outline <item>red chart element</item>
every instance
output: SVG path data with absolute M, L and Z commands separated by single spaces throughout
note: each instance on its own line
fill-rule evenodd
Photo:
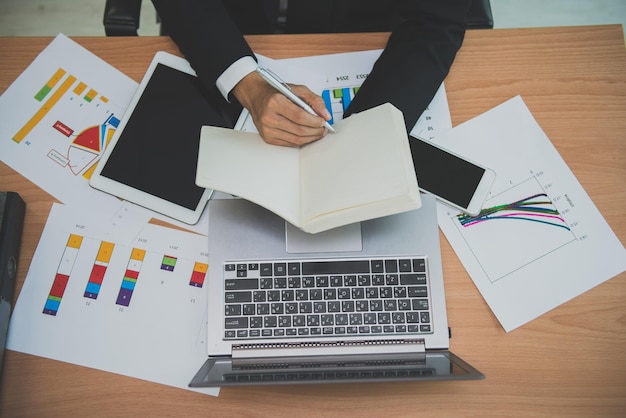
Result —
M 79 134 L 73 142 L 75 145 L 79 145 L 86 148 L 93 150 L 100 153 L 100 126 L 94 126 L 89 128 L 88 128 Z

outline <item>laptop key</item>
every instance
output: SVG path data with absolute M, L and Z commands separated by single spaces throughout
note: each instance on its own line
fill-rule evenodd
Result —
M 225 329 L 237 329 L 248 328 L 248 318 L 246 317 L 230 317 L 225 319 Z
M 413 299 L 412 302 L 413 310 L 428 310 L 429 308 L 429 304 L 427 299 Z
M 384 269 L 384 264 L 383 260 L 372 260 L 371 263 L 371 271 L 374 273 L 382 273 Z
M 259 283 L 258 279 L 227 279 L 224 284 L 224 288 L 228 291 L 239 290 L 255 290 L 259 288 Z
M 260 275 L 263 276 L 271 276 L 273 275 L 273 271 L 272 264 L 270 263 L 261 263 L 260 266 Z
M 314 302 L 313 309 L 314 312 L 317 313 L 325 313 L 326 311 L 326 302 Z
M 237 316 L 241 315 L 242 310 L 241 309 L 241 305 L 237 304 L 232 304 L 230 305 L 225 305 L 225 316 Z
M 426 276 L 423 274 L 418 274 L 409 273 L 405 274 L 401 274 L 400 277 L 400 284 L 403 285 L 425 285 L 426 283 Z
M 226 292 L 225 295 L 225 299 L 226 303 L 252 302 L 252 292 L 250 291 L 245 291 L 243 292 Z
M 413 259 L 413 271 L 416 272 L 426 272 L 426 260 L 422 258 L 418 259 Z
M 393 259 L 394 260 L 385 260 L 385 268 L 386 272 L 390 273 L 394 273 L 398 271 L 398 269 L 397 260 Z
M 412 261 L 407 259 L 403 259 L 399 260 L 399 271 L 402 272 L 411 272 L 412 270 Z

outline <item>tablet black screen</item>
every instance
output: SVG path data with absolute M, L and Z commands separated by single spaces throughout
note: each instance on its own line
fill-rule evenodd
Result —
M 233 123 L 228 123 L 216 109 L 220 100 L 227 106 L 226 100 L 207 91 L 196 77 L 159 63 L 126 124 L 100 175 L 189 209 L 194 210 L 201 199 L 204 189 L 195 185 L 195 181 L 200 131 L 203 125 L 232 127 Z

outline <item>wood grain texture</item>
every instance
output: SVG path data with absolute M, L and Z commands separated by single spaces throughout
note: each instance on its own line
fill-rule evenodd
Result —
M 624 416 L 626 409 L 626 277 L 624 273 L 508 334 L 504 332 L 442 235 L 442 250 L 452 350 L 487 375 L 485 381 L 301 386 L 223 389 L 217 398 L 11 351 L 6 353 L 0 389 L 0 416 L 296 416 L 418 416 L 495 416 L 499 417 Z M 622 26 L 606 26 L 469 31 L 446 82 L 453 125 L 461 123 L 519 94 L 621 240 L 626 243 L 626 72 L 626 58 Z M 388 34 L 348 34 L 344 35 L 308 35 L 252 36 L 248 38 L 255 52 L 278 58 L 383 48 Z M 82 45 L 139 82 L 157 49 L 180 54 L 169 38 L 155 37 L 121 38 L 75 38 Z M 18 190 L 28 205 L 19 270 L 19 290 L 54 199 L 0 162 L 0 189 Z M 4 91 L 48 43 L 51 38 L 0 38 L 0 92 Z M 532 288 L 521 298 L 532 298 Z

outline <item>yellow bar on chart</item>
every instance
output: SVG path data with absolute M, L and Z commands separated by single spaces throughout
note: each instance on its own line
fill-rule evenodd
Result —
M 36 100 L 41 102 L 45 97 L 56 85 L 62 78 L 67 72 L 60 67 L 53 75 L 38 92 L 34 97 Z
M 76 80 L 76 77 L 70 75 L 45 103 L 41 107 L 33 116 L 12 138 L 15 142 L 20 143 L 45 116 L 69 89 Z
M 85 100 L 89 102 L 93 101 L 93 100 L 97 95 L 98 94 L 96 90 L 90 89 L 86 95 L 84 97 Z
M 66 246 L 69 247 L 79 249 L 82 243 L 83 237 L 78 235 L 72 234 L 71 233 Z
M 134 260 L 139 261 L 143 261 L 143 260 L 145 256 L 146 250 L 145 250 L 134 248 L 131 255 L 131 259 Z
M 115 245 L 112 243 L 103 241 L 101 244 L 98 252 L 96 258 L 97 261 L 105 263 L 109 263 Z
M 85 90 L 87 86 L 84 82 L 80 82 L 73 91 L 74 91 L 75 94 L 80 95 Z

